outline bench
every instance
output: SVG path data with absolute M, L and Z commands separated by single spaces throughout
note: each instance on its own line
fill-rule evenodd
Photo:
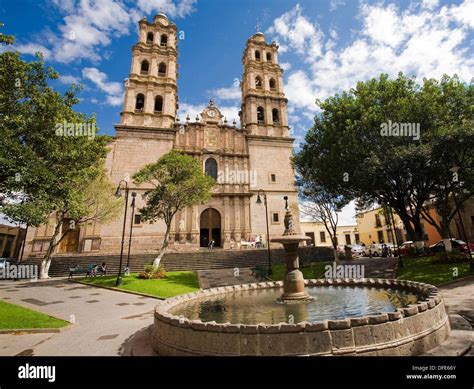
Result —
M 261 279 L 267 279 L 268 277 L 268 272 L 267 268 L 260 265 L 254 266 L 256 267 L 251 268 L 252 272 L 252 275 L 255 275 Z
M 93 277 L 98 273 L 97 269 L 97 265 L 88 264 L 87 267 L 82 266 L 78 265 L 69 268 L 69 275 L 68 279 L 72 279 L 74 275 L 83 274 L 87 277 Z

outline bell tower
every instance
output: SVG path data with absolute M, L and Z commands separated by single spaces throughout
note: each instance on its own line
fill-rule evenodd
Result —
M 284 214 L 282 210 L 283 197 L 287 195 L 295 217 L 295 224 L 299 223 L 299 216 L 296 210 L 298 206 L 294 171 L 290 161 L 293 153 L 293 139 L 289 133 L 287 105 L 288 101 L 284 95 L 282 77 L 284 73 L 278 63 L 278 47 L 275 42 L 267 43 L 263 33 L 258 32 L 248 39 L 242 58 L 243 66 L 243 75 L 241 83 L 242 99 L 241 117 L 242 127 L 245 131 L 249 156 L 249 167 L 252 174 L 257 177 L 256 187 L 250 189 L 253 198 L 250 200 L 252 233 L 266 236 L 265 210 L 256 203 L 255 199 L 260 189 L 265 192 L 268 206 L 269 230 L 270 238 L 280 235 L 283 228 Z
M 287 100 L 284 95 L 282 77 L 283 71 L 278 64 L 278 47 L 275 42 L 268 44 L 263 33 L 257 31 L 248 41 L 242 58 L 243 66 L 243 76 L 241 84 L 242 96 L 242 109 L 241 113 L 242 127 L 247 129 L 248 133 L 254 135 L 282 137 L 288 137 Z
M 177 91 L 177 80 L 178 76 L 177 63 L 177 38 L 176 33 L 177 29 L 175 23 L 170 23 L 166 15 L 160 13 L 154 17 L 153 22 L 149 23 L 145 18 L 139 21 L 139 41 L 132 49 L 132 63 L 129 77 L 125 82 L 125 91 L 124 106 L 121 115 L 121 126 L 164 128 L 171 129 L 175 120 L 178 100 Z

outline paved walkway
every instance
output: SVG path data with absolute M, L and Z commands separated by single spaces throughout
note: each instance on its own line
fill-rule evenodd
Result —
M 214 269 L 198 271 L 197 273 L 199 282 L 202 289 L 205 289 L 222 286 L 228 286 L 247 283 L 252 283 L 260 281 L 252 274 L 251 268 L 235 268 L 231 269 Z
M 129 351 L 130 338 L 135 336 L 153 323 L 153 311 L 157 299 L 92 287 L 76 283 L 56 279 L 46 281 L 26 282 L 0 281 L 0 299 L 39 311 L 69 321 L 72 314 L 77 322 L 61 333 L 49 334 L 30 334 L 12 335 L 4 334 L 0 335 L 0 355 L 42 355 L 46 356 L 67 355 L 86 355 L 90 356 L 103 355 L 126 355 Z
M 156 299 L 87 286 L 62 280 L 55 279 L 49 281 L 27 282 L 0 281 L 0 299 L 37 310 L 69 321 L 71 315 L 75 316 L 76 324 L 58 334 L 34 334 L 0 335 L 0 355 L 31 355 L 60 356 L 75 355 L 79 356 L 118 355 L 152 355 L 149 345 L 149 328 L 153 321 L 153 309 L 157 302 Z M 461 315 L 473 324 L 474 320 L 474 276 L 440 288 L 451 312 Z M 380 262 L 369 264 L 374 272 L 385 272 Z M 467 354 L 474 357 L 474 348 Z M 233 272 L 225 275 L 225 277 L 234 276 Z M 380 259 L 372 259 L 369 261 L 380 261 Z
M 470 276 L 461 280 L 451 283 L 448 285 L 440 287 L 447 305 L 450 313 L 454 313 L 458 314 L 468 321 L 474 329 L 474 276 Z M 469 356 L 474 356 L 474 345 L 466 355 Z

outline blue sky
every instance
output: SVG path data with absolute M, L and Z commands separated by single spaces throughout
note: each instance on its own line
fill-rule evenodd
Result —
M 318 111 L 314 101 L 353 87 L 357 81 L 368 79 L 384 72 L 394 76 L 400 71 L 422 78 L 456 73 L 467 83 L 474 77 L 474 0 L 355 1 L 351 0 L 143 0 L 132 1 L 106 0 L 0 0 L 0 19 L 5 25 L 3 32 L 17 36 L 13 49 L 20 51 L 29 60 L 36 51 L 43 51 L 47 63 L 60 72 L 62 78 L 54 83 L 54 87 L 64 91 L 71 82 L 80 82 L 84 87 L 77 109 L 90 114 L 95 112 L 101 132 L 114 135 L 113 125 L 119 122 L 123 93 L 123 81 L 128 75 L 131 59 L 131 46 L 137 42 L 137 21 L 145 15 L 150 20 L 159 11 L 165 12 L 185 36 L 179 43 L 179 80 L 180 118 L 189 113 L 193 117 L 213 98 L 229 120 L 236 118 L 240 103 L 240 95 L 236 85 L 242 73 L 241 59 L 246 40 L 255 32 L 257 23 L 269 41 L 274 40 L 280 45 L 280 63 L 284 70 L 285 91 L 289 101 L 289 119 L 298 145 Z

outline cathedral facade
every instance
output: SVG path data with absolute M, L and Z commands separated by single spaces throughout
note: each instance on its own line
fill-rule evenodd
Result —
M 246 247 L 259 236 L 267 243 L 267 216 L 270 238 L 283 232 L 284 196 L 288 196 L 290 207 L 298 207 L 294 172 L 291 162 L 294 142 L 289 133 L 287 103 L 283 90 L 282 70 L 278 64 L 278 46 L 273 42 L 268 44 L 260 31 L 248 39 L 242 58 L 243 70 L 241 85 L 242 98 L 239 124 L 227 121 L 213 101 L 195 118 L 178 118 L 178 49 L 177 28 L 164 14 L 158 14 L 151 23 L 143 18 L 139 23 L 139 41 L 132 49 L 132 62 L 129 77 L 125 82 L 125 95 L 120 124 L 115 125 L 116 134 L 106 161 L 106 166 L 114 185 L 127 182 L 129 193 L 136 192 L 136 205 L 133 216 L 131 206 L 127 207 L 127 244 L 130 222 L 133 226 L 132 252 L 150 252 L 160 248 L 166 227 L 161 221 L 151 224 L 142 221 L 138 210 L 145 204 L 142 195 L 147 188 L 134 186 L 132 176 L 145 165 L 154 162 L 171 150 L 178 150 L 194 157 L 202 166 L 203 171 L 215 178 L 217 183 L 212 191 L 212 198 L 205 204 L 193 206 L 177 214 L 172 225 L 170 248 L 177 250 L 196 249 L 207 246 L 212 238 L 216 247 L 227 249 Z M 123 223 L 123 216 L 114 222 L 102 225 L 91 223 L 67 234 L 59 248 L 59 253 L 119 253 L 121 244 Z M 45 241 L 53 226 L 44 226 L 28 232 L 27 250 L 38 254 L 44 251 Z

